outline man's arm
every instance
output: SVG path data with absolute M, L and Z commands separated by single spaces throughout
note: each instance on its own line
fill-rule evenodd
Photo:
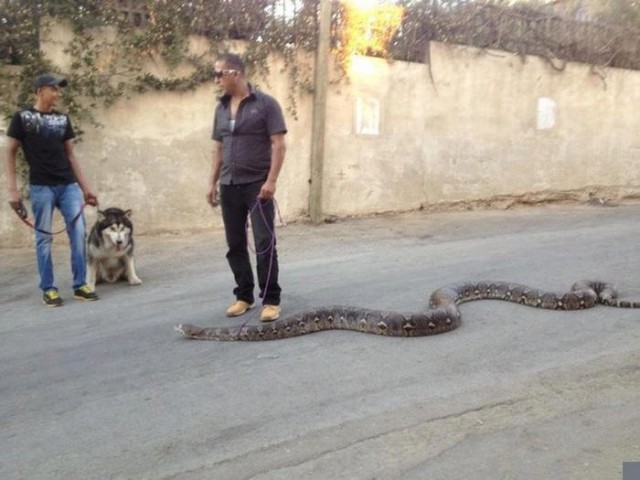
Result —
M 275 134 L 270 137 L 271 141 L 271 163 L 269 173 L 266 181 L 262 187 L 258 198 L 268 200 L 273 198 L 276 190 L 276 183 L 283 164 L 286 150 L 285 139 L 285 134 Z
M 19 140 L 9 137 L 9 144 L 7 149 L 6 164 L 6 173 L 8 185 L 9 201 L 10 204 L 13 209 L 17 209 L 20 205 L 21 201 L 21 197 L 17 185 L 16 163 L 17 153 L 20 147 L 21 143 Z
M 217 193 L 217 185 L 220 175 L 222 163 L 222 142 L 214 140 L 213 144 L 212 159 L 212 170 L 209 183 L 209 187 L 206 198 L 208 203 L 213 207 L 218 206 Z
M 83 193 L 85 201 L 88 205 L 97 206 L 98 204 L 98 200 L 86 178 L 83 173 L 79 163 L 76 158 L 74 153 L 72 140 L 66 140 L 64 145 L 65 152 L 70 164 L 75 177 Z

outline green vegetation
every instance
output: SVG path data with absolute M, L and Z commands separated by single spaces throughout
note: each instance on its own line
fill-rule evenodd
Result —
M 7 115 L 18 107 L 31 102 L 31 80 L 38 73 L 58 70 L 40 50 L 41 36 L 54 23 L 67 24 L 74 34 L 65 51 L 71 60 L 70 68 L 63 72 L 71 83 L 65 95 L 65 109 L 72 115 L 81 134 L 83 125 L 96 123 L 91 112 L 129 94 L 157 90 L 187 91 L 209 80 L 217 54 L 233 50 L 235 41 L 243 41 L 250 76 L 265 79 L 269 73 L 268 55 L 277 54 L 283 57 L 290 84 L 287 107 L 292 116 L 296 114 L 296 98 L 302 93 L 312 91 L 311 72 L 295 60 L 299 53 L 316 51 L 319 0 L 39 0 L 0 0 L 0 114 Z M 587 22 L 571 17 L 571 13 L 583 5 L 585 0 L 567 1 L 565 15 L 549 9 L 548 2 L 533 0 L 519 2 L 458 0 L 398 0 L 378 3 L 380 8 L 358 13 L 350 3 L 333 2 L 332 49 L 340 67 L 346 65 L 352 52 L 408 61 L 427 62 L 429 41 L 456 43 L 513 52 L 522 55 L 539 55 L 560 71 L 568 60 L 595 65 L 640 69 L 640 45 L 637 27 L 640 23 L 640 3 L 633 0 L 600 3 L 594 0 L 589 1 L 596 21 Z M 165 65 L 164 74 L 153 74 L 142 69 L 150 60 Z M 197 54 L 188 46 L 196 36 L 206 42 L 206 49 Z M 391 26 L 380 23 L 386 18 L 396 22 Z M 362 42 L 362 37 L 370 37 L 371 42 Z

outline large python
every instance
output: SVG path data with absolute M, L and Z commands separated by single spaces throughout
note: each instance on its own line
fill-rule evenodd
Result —
M 304 312 L 270 323 L 255 325 L 243 325 L 235 327 L 199 327 L 188 324 L 180 324 L 175 327 L 176 331 L 185 336 L 193 339 L 223 341 L 257 341 L 281 339 L 327 330 L 346 330 L 398 337 L 411 337 L 433 335 L 451 331 L 460 326 L 461 316 L 458 304 L 482 299 L 502 300 L 539 308 L 557 310 L 576 310 L 590 308 L 598 304 L 615 307 L 640 308 L 640 302 L 619 300 L 616 288 L 608 282 L 586 280 L 575 283 L 569 292 L 563 293 L 548 292 L 523 285 L 505 282 L 470 282 L 447 285 L 435 291 L 430 297 L 429 311 L 407 314 L 344 306 L 324 307 Z

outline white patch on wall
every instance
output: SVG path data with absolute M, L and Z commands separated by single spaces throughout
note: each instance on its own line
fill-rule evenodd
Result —
M 553 99 L 546 97 L 539 97 L 537 101 L 537 130 L 547 130 L 551 129 L 555 126 L 556 116 L 556 103 Z
M 365 98 L 359 97 L 356 99 L 355 120 L 355 133 L 358 135 L 380 135 L 380 104 L 379 100 L 372 98 Z

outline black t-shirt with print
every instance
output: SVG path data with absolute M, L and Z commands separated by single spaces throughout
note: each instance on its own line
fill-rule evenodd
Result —
M 39 112 L 32 107 L 15 113 L 12 118 L 7 135 L 20 141 L 27 162 L 29 166 L 29 183 L 35 185 L 58 185 L 72 183 L 76 181 L 69 161 L 65 152 L 64 145 L 66 141 L 76 137 L 69 117 L 65 114 L 55 111 L 48 113 Z

